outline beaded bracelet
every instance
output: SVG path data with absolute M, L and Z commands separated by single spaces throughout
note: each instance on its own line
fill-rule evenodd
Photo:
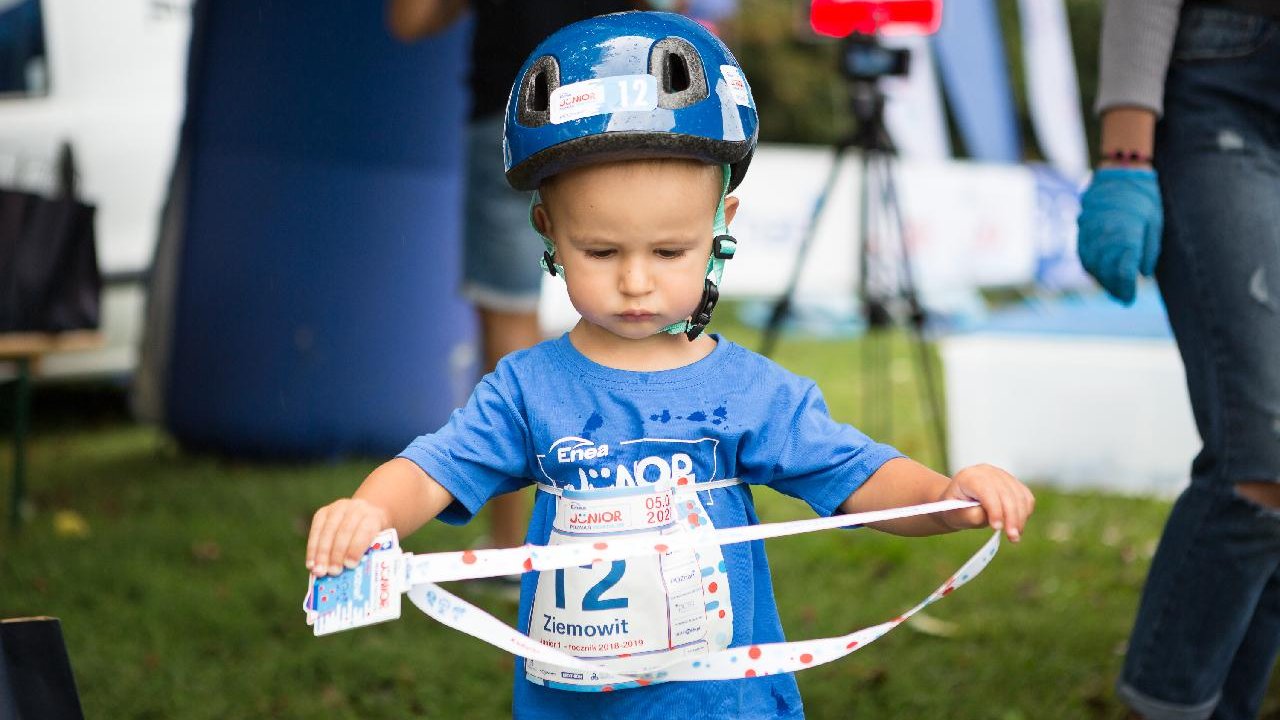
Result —
M 1151 164 L 1153 160 L 1152 156 L 1143 154 L 1135 150 L 1117 150 L 1102 154 L 1101 160 L 1105 162 L 1113 162 L 1124 166 L 1142 164 Z

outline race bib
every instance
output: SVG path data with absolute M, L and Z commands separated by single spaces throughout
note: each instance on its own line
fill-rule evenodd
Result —
M 613 671 L 640 674 L 669 664 L 678 659 L 704 655 L 727 648 L 732 636 L 732 609 L 725 565 L 718 544 L 698 550 L 686 549 L 647 556 L 605 561 L 540 573 L 530 616 L 529 636 L 541 644 L 599 664 Z M 548 546 L 599 540 L 602 546 L 612 539 L 646 537 L 660 547 L 663 538 L 680 533 L 703 533 L 712 529 L 711 521 L 695 492 L 674 492 L 668 484 L 584 490 L 565 489 L 556 500 L 556 514 Z M 594 674 L 527 659 L 526 676 L 532 682 L 576 691 L 602 691 L 605 684 Z

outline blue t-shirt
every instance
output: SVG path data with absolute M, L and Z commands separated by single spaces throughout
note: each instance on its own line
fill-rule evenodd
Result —
M 699 493 L 715 528 L 757 524 L 751 487 L 764 485 L 807 502 L 819 515 L 828 516 L 887 460 L 901 456 L 894 448 L 874 442 L 849 425 L 834 422 L 815 383 L 717 335 L 717 346 L 708 356 L 686 367 L 654 372 L 623 371 L 599 365 L 581 354 L 565 335 L 506 357 L 440 431 L 417 438 L 401 455 L 417 464 L 456 498 L 440 517 L 449 524 L 467 523 L 489 498 L 535 483 L 558 486 L 609 488 L 624 474 L 642 475 L 625 481 L 657 482 L 673 463 L 632 461 L 681 453 L 680 470 L 698 483 L 739 477 L 744 483 Z M 606 693 L 581 693 L 549 688 L 526 680 L 522 659 L 517 658 L 513 714 L 518 718 L 606 717 L 611 718 L 661 718 L 683 709 L 701 718 L 802 718 L 802 707 L 794 676 L 783 674 L 729 681 L 673 682 Z M 733 646 L 784 641 L 762 541 L 723 546 L 733 608 Z M 555 514 L 555 496 L 537 492 L 526 542 L 547 544 Z M 527 633 L 537 573 L 523 575 L 518 627 Z

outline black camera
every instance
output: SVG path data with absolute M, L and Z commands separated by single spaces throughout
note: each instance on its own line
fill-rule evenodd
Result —
M 905 76 L 909 73 L 910 53 L 907 48 L 887 48 L 869 37 L 856 35 L 849 37 L 844 46 L 840 64 L 842 72 L 851 79 L 870 81 L 889 76 Z

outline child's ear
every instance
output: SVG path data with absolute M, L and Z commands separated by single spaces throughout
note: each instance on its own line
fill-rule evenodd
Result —
M 551 236 L 551 220 L 544 203 L 538 203 L 533 207 L 532 214 L 533 223 L 537 231 L 544 236 L 550 238 Z
M 725 198 L 725 220 L 726 226 L 732 223 L 739 205 L 739 199 L 735 196 L 729 196 Z

